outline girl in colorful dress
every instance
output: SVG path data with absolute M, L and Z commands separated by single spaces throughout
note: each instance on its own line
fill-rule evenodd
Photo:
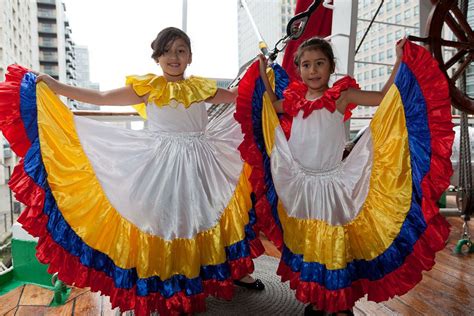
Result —
M 239 285 L 263 291 L 263 283 L 250 277 L 254 267 L 252 259 L 264 251 L 253 230 L 255 222 L 248 179 L 249 166 L 242 161 L 237 147 L 243 140 L 240 128 L 230 111 L 209 123 L 205 103 L 229 103 L 235 100 L 236 91 L 217 88 L 215 81 L 193 76 L 185 79 L 184 72 L 192 60 L 190 41 L 185 33 L 175 28 L 167 28 L 160 32 L 152 44 L 153 58 L 162 69 L 163 75 L 129 76 L 124 88 L 101 92 L 65 85 L 44 74 L 36 74 L 16 65 L 10 66 L 6 82 L 0 85 L 0 122 L 2 131 L 17 154 L 24 158 L 16 168 L 10 184 L 18 200 L 28 206 L 18 220 L 29 233 L 38 237 L 37 257 L 41 262 L 49 265 L 48 272 L 57 272 L 60 280 L 78 287 L 88 287 L 109 296 L 113 307 L 120 307 L 120 311 L 133 310 L 140 316 L 156 311 L 161 315 L 202 312 L 205 308 L 205 298 L 209 295 L 229 299 L 233 297 L 234 280 Z M 73 115 L 55 94 L 88 103 L 103 105 L 121 105 L 136 104 L 140 114 L 148 118 L 148 130 L 136 131 L 116 127 Z
M 436 62 L 424 48 L 402 39 L 396 47 L 397 58 L 392 75 L 381 92 L 360 91 L 354 79 L 346 76 L 329 86 L 330 77 L 336 68 L 330 43 L 314 37 L 301 44 L 295 58 L 302 82 L 290 82 L 284 71 L 277 64 L 267 71 L 262 58 L 251 66 L 240 83 L 235 117 L 241 123 L 244 136 L 242 155 L 252 166 L 251 180 L 255 195 L 257 220 L 267 223 L 264 232 L 283 252 L 277 273 L 295 290 L 297 299 L 308 304 L 304 315 L 351 314 L 356 301 L 367 294 L 368 299 L 379 302 L 405 293 L 422 280 L 422 271 L 432 269 L 436 252 L 444 248 L 450 227 L 439 213 L 436 201 L 449 184 L 451 169 L 450 158 L 453 136 L 448 85 Z M 342 159 L 346 139 L 345 124 L 356 104 L 379 106 L 367 130 L 346 158 Z

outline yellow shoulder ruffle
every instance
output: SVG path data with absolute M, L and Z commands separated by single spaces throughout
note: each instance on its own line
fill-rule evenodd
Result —
M 159 107 L 168 105 L 172 99 L 184 105 L 187 109 L 193 103 L 202 101 L 214 96 L 217 90 L 217 84 L 215 80 L 206 79 L 201 77 L 193 76 L 181 81 L 173 82 L 167 82 L 163 76 L 159 76 L 152 74 L 148 74 L 141 76 L 126 76 L 126 85 L 131 85 L 139 97 L 149 93 L 148 99 L 148 103 L 152 101 Z M 143 102 L 142 104 L 132 105 L 142 117 L 146 119 L 146 106 Z

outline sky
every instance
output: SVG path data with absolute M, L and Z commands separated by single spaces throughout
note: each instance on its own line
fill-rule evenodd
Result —
M 124 86 L 126 75 L 152 73 L 161 74 L 161 70 L 151 58 L 151 43 L 161 29 L 170 26 L 182 28 L 182 0 L 63 0 L 66 6 L 66 12 L 72 31 L 72 39 L 78 45 L 83 45 L 89 47 L 91 82 L 99 82 L 101 90 L 113 89 Z M 190 36 L 193 53 L 193 61 L 186 71 L 186 75 L 196 75 L 215 78 L 233 78 L 237 75 L 238 67 L 237 32 L 237 0 L 188 0 L 187 34 Z

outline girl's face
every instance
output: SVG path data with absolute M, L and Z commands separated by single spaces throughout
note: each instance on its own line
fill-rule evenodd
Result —
M 324 91 L 328 89 L 328 84 L 330 76 L 333 71 L 331 64 L 327 56 L 320 50 L 305 50 L 302 54 L 300 60 L 299 69 L 301 77 L 303 81 L 308 87 L 308 94 L 311 96 L 320 96 Z
M 158 57 L 158 62 L 161 68 L 164 76 L 167 81 L 176 81 L 184 79 L 184 73 L 186 69 L 188 64 L 190 64 L 192 60 L 192 56 L 189 48 L 183 39 L 179 38 L 168 44 L 168 45 L 162 55 Z

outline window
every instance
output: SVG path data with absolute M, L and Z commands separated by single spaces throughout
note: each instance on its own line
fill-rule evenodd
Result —
M 374 55 L 371 55 L 371 62 L 376 62 L 377 61 L 376 58 L 376 54 L 372 54 Z
M 385 75 L 384 74 L 384 67 L 379 67 L 378 72 L 379 76 Z
M 401 30 L 397 30 L 395 33 L 395 37 L 398 41 L 399 38 L 400 40 L 402 36 L 402 32 Z
M 382 52 L 379 52 L 379 61 L 384 61 L 385 59 L 385 54 L 382 50 Z
M 391 43 L 393 40 L 393 33 L 388 33 L 387 36 L 387 43 Z
M 418 16 L 419 14 L 419 6 L 417 5 L 413 8 L 413 12 L 414 16 Z
M 377 89 L 377 84 L 373 84 L 372 83 L 371 88 L 372 91 L 376 91 Z
M 396 14 L 395 17 L 395 23 L 400 23 L 401 21 L 401 14 Z
M 409 19 L 411 16 L 411 11 L 410 10 L 406 10 L 404 13 L 404 17 L 405 19 Z
M 387 57 L 388 59 L 393 57 L 393 53 L 392 49 L 389 49 L 385 52 L 387 53 Z
M 376 69 L 372 69 L 371 72 L 371 76 L 372 78 L 376 78 L 377 76 L 377 70 Z
M 368 80 L 369 76 L 369 72 L 367 71 L 365 71 L 364 74 L 364 80 Z
M 378 38 L 378 42 L 380 46 L 381 45 L 385 44 L 385 38 L 386 37 L 382 36 Z

